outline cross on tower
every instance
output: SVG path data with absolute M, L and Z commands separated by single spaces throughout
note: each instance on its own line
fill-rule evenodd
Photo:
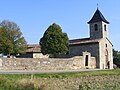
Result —
M 97 2 L 97 9 L 99 9 L 99 6 Z

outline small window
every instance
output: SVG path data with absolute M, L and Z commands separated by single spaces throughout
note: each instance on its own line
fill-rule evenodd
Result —
M 104 26 L 104 30 L 106 31 L 106 23 Z
M 96 24 L 94 25 L 95 31 L 98 31 L 98 25 Z
M 107 49 L 107 45 L 106 43 L 106 47 Z

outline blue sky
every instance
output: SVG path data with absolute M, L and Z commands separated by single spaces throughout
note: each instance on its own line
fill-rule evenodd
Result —
M 114 47 L 116 50 L 120 50 L 120 39 L 120 29 L 119 31 L 120 25 L 120 0 L 1 0 L 0 5 L 0 21 L 7 20 L 9 20 L 15 22 L 20 27 L 21 31 L 27 42 L 28 43 L 39 43 L 39 39 L 40 39 L 47 28 L 54 22 L 61 26 L 62 30 L 68 34 L 69 39 L 72 39 L 89 37 L 89 27 L 87 23 L 90 20 L 97 8 L 97 2 L 99 5 L 99 9 L 103 14 L 106 19 L 110 22 L 109 27 L 109 37 L 114 46 Z

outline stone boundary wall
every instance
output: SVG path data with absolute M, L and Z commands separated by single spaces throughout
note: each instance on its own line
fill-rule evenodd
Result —
M 0 70 L 76 70 L 86 68 L 85 65 L 83 56 L 76 56 L 72 58 L 0 58 Z M 90 63 L 89 66 L 90 64 L 89 68 L 96 68 L 96 61 L 94 57 L 91 57 Z

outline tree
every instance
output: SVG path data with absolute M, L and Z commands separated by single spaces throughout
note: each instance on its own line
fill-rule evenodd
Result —
M 40 42 L 39 42 L 41 47 L 41 51 L 44 55 L 47 54 L 51 54 L 55 56 L 55 55 L 66 54 L 67 54 L 68 51 L 69 41 L 67 34 L 62 32 L 62 30 L 60 26 L 55 23 L 53 23 L 53 24 L 49 26 L 47 30 L 45 32 L 43 36 L 40 40 Z
M 120 66 L 120 51 L 114 50 L 113 48 L 113 63 L 117 65 L 119 68 Z
M 0 53 L 7 54 L 18 54 L 25 53 L 27 44 L 23 36 L 22 37 L 22 32 L 20 30 L 19 25 L 18 27 L 16 23 L 5 20 L 1 22 L 0 25 Z

